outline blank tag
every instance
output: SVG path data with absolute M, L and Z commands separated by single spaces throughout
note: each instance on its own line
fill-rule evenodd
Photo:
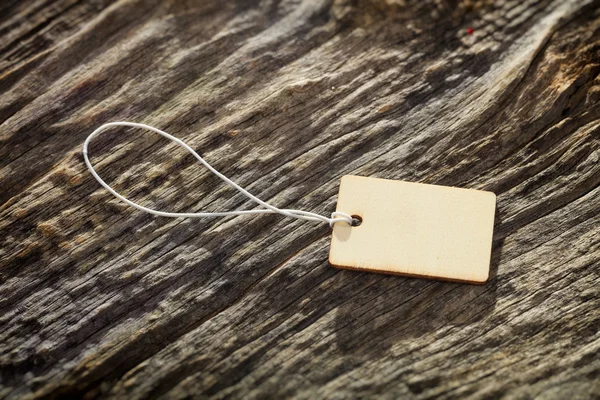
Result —
M 351 226 L 345 223 L 335 223 L 333 231 L 329 261 L 335 267 L 429 278 L 480 283 L 486 283 L 489 275 L 496 197 L 492 192 L 347 175 L 342 178 L 339 191 L 337 210 L 363 219 L 359 226 Z

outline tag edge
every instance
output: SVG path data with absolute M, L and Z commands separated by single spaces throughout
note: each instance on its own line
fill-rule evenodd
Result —
M 474 191 L 484 193 L 488 193 L 494 197 L 494 204 L 497 200 L 497 194 L 489 190 L 470 188 L 437 184 L 438 183 L 428 183 L 416 181 L 410 181 L 402 179 L 393 179 L 374 177 L 369 177 L 360 175 L 344 174 L 340 179 L 340 188 L 344 178 L 355 178 L 381 180 L 391 182 L 398 182 L 412 184 L 425 185 L 438 187 L 448 189 L 455 189 L 467 191 Z M 338 197 L 339 195 L 340 189 L 338 189 Z M 337 204 L 336 207 L 337 210 Z
M 480 281 L 461 279 L 455 279 L 443 277 L 428 275 L 413 274 L 394 271 L 374 269 L 366 269 L 355 267 L 343 266 L 332 263 L 330 259 L 328 261 L 331 267 L 341 270 L 354 271 L 359 272 L 370 273 L 374 273 L 384 275 L 413 278 L 442 281 L 446 282 L 461 283 L 465 283 L 483 286 L 489 281 L 490 277 L 489 268 L 485 280 Z

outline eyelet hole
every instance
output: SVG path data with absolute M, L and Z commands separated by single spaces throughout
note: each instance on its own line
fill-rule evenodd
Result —
M 357 227 L 361 225 L 363 221 L 362 217 L 357 215 L 352 215 L 352 225 L 353 227 Z

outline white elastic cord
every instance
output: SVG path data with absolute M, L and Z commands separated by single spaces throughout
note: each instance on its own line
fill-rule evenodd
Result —
M 210 165 L 188 145 L 181 140 L 165 132 L 151 126 L 139 123 L 125 122 L 111 122 L 103 125 L 98 128 L 89 135 L 85 141 L 83 147 L 83 155 L 87 166 L 94 178 L 107 190 L 117 198 L 131 206 L 145 212 L 159 216 L 176 218 L 179 217 L 191 218 L 208 217 L 217 217 L 235 215 L 277 213 L 289 217 L 311 221 L 316 221 L 328 223 L 331 227 L 338 222 L 345 222 L 352 225 L 353 221 L 352 217 L 347 214 L 339 212 L 333 212 L 330 218 L 315 213 L 298 210 L 286 209 L 280 209 L 265 202 L 259 199 L 241 187 L 219 172 Z M 218 212 L 180 213 L 158 211 L 138 204 L 126 198 L 118 193 L 111 187 L 97 174 L 88 157 L 88 145 L 92 138 L 93 138 L 108 128 L 117 126 L 134 127 L 150 130 L 178 144 L 189 152 L 208 169 L 223 181 L 266 209 L 236 211 Z

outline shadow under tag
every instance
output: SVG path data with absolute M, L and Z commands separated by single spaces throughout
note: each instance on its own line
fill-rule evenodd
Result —
M 337 211 L 347 213 L 361 220 L 360 225 L 356 226 L 340 223 L 334 224 L 329 259 L 330 264 L 336 267 L 350 269 L 474 283 L 485 283 L 489 276 L 496 198 L 493 192 L 347 175 L 342 178 L 338 196 Z

